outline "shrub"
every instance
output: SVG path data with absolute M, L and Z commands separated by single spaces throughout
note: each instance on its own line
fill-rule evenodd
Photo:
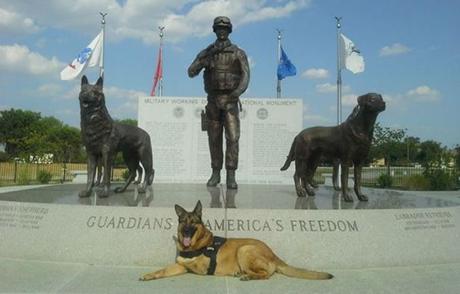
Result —
M 426 173 L 426 178 L 427 177 L 430 183 L 430 190 L 438 191 L 447 190 L 455 190 L 457 185 L 457 180 L 454 174 L 449 173 L 449 172 L 442 169 L 436 169 L 434 170 L 430 170 L 430 171 Z
M 430 188 L 430 183 L 429 179 L 422 175 L 412 175 L 404 180 L 403 185 L 403 186 L 409 190 L 416 190 L 420 191 L 425 190 L 429 190 Z
M 41 184 L 46 184 L 50 182 L 52 178 L 52 174 L 49 171 L 41 170 L 38 172 L 37 179 Z
M 31 181 L 28 173 L 25 169 L 24 171 L 21 171 L 18 176 L 18 180 L 17 180 L 19 185 L 26 185 L 30 184 L 30 180 Z
M 390 175 L 382 173 L 377 179 L 377 186 L 381 188 L 386 188 L 391 187 L 393 183 L 393 179 Z
M 125 169 L 122 174 L 122 177 L 124 181 L 127 181 L 130 175 L 130 173 L 128 169 Z

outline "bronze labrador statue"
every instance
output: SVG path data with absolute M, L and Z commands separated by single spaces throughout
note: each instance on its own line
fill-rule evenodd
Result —
M 129 177 L 123 187 L 116 188 L 114 192 L 123 192 L 136 176 L 136 171 L 140 168 L 139 163 L 141 163 L 145 171 L 144 181 L 142 185 L 139 189 L 139 192 L 145 192 L 146 185 L 152 185 L 154 174 L 151 143 L 150 137 L 147 132 L 142 129 L 137 127 L 114 122 L 109 114 L 105 104 L 105 97 L 103 91 L 103 79 L 99 78 L 95 85 L 90 85 L 86 76 L 83 76 L 81 82 L 81 90 L 79 96 L 81 120 L 81 132 L 84 145 L 85 145 L 88 158 L 88 164 L 87 168 L 88 172 L 86 189 L 80 192 L 79 197 L 88 197 L 91 193 L 98 164 L 100 162 L 104 169 L 103 176 L 103 190 L 99 196 L 104 197 L 109 196 L 110 184 L 110 179 L 113 161 L 117 153 L 121 151 L 130 173 Z
M 320 160 L 323 158 L 331 159 L 334 163 L 333 177 L 334 183 L 334 188 L 338 188 L 337 182 L 338 174 L 338 163 L 342 164 L 341 186 L 342 194 L 345 201 L 352 203 L 353 199 L 348 193 L 348 182 L 349 168 L 354 164 L 354 190 L 359 200 L 366 201 L 369 199 L 361 192 L 361 173 L 364 162 L 368 155 L 372 140 L 374 127 L 377 116 L 380 112 L 384 111 L 386 107 L 381 95 L 376 93 L 368 93 L 357 98 L 358 104 L 354 109 L 346 121 L 337 126 L 329 127 L 314 127 L 305 129 L 296 136 L 292 144 L 289 154 L 285 163 L 281 170 L 287 170 L 291 162 L 295 160 L 295 169 L 294 180 L 296 191 L 298 196 L 303 197 L 307 195 L 313 196 L 315 194 L 314 190 L 313 177 Z

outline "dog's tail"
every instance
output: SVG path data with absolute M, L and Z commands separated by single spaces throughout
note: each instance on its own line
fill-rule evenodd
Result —
M 293 267 L 287 264 L 282 261 L 281 261 L 277 264 L 276 271 L 277 272 L 289 277 L 305 279 L 314 280 L 323 280 L 332 279 L 333 275 L 329 273 L 325 272 L 321 272 L 313 271 L 305 269 Z
M 290 164 L 294 159 L 295 161 L 295 147 L 296 139 L 295 137 L 292 144 L 288 155 L 286 160 L 284 164 L 281 168 L 280 170 L 283 171 L 287 170 L 289 168 Z

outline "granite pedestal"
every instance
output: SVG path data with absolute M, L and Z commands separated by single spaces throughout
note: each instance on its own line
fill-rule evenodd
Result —
M 197 289 L 204 293 L 268 293 L 297 293 L 305 291 L 336 293 L 353 292 L 429 293 L 434 291 L 450 293 L 460 284 L 460 256 L 457 251 L 460 240 L 460 193 L 407 192 L 372 189 L 363 190 L 370 198 L 369 202 L 344 203 L 339 194 L 329 188 L 319 187 L 316 197 L 298 198 L 292 185 L 240 185 L 237 191 L 225 189 L 225 185 L 210 189 L 202 184 L 156 184 L 144 194 L 139 194 L 135 186 L 120 194 L 113 194 L 108 198 L 99 198 L 95 192 L 90 198 L 78 198 L 77 193 L 84 185 L 64 184 L 0 193 L 0 260 L 3 269 L 0 274 L 0 292 L 96 292 L 125 293 L 129 292 L 196 293 Z M 295 266 L 328 271 L 335 275 L 335 280 L 324 282 L 297 280 L 277 275 L 270 281 L 241 283 L 233 278 L 202 277 L 193 275 L 186 275 L 167 280 L 142 283 L 136 281 L 137 277 L 147 271 L 159 268 L 173 262 L 176 254 L 172 238 L 176 233 L 177 219 L 173 206 L 177 203 L 188 209 L 192 209 L 198 199 L 203 203 L 203 222 L 217 235 L 228 237 L 249 237 L 264 240 L 285 261 Z

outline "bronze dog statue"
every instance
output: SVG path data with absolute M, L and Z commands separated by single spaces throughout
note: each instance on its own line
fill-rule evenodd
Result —
M 154 174 L 151 143 L 150 137 L 147 132 L 140 128 L 115 122 L 111 118 L 105 105 L 105 97 L 103 91 L 103 79 L 99 78 L 95 85 L 90 85 L 86 76 L 83 76 L 81 82 L 81 90 L 79 96 L 81 120 L 81 132 L 84 145 L 85 145 L 88 158 L 88 164 L 87 168 L 88 172 L 86 189 L 79 193 L 79 197 L 86 197 L 90 196 L 94 182 L 97 167 L 100 163 L 104 167 L 103 178 L 103 190 L 99 196 L 104 197 L 109 196 L 110 186 L 110 179 L 113 161 L 117 153 L 121 151 L 130 174 L 124 186 L 115 189 L 115 192 L 123 192 L 136 176 L 136 171 L 140 168 L 139 163 L 141 163 L 145 171 L 144 181 L 142 185 L 139 189 L 139 192 L 145 192 L 146 185 L 152 185 Z
M 358 104 L 354 109 L 346 121 L 337 126 L 329 127 L 314 127 L 305 129 L 296 136 L 292 144 L 289 154 L 285 163 L 281 170 L 287 170 L 291 162 L 295 160 L 295 169 L 294 180 L 296 191 L 298 196 L 303 197 L 307 195 L 313 196 L 315 194 L 314 190 L 313 177 L 320 160 L 323 158 L 331 159 L 334 163 L 333 178 L 334 184 L 334 188 L 338 189 L 337 181 L 338 175 L 338 164 L 342 163 L 341 186 L 342 194 L 345 201 L 352 203 L 353 199 L 348 193 L 348 182 L 349 168 L 354 164 L 354 190 L 359 200 L 366 201 L 369 199 L 361 192 L 361 177 L 362 167 L 368 155 L 371 144 L 375 122 L 378 114 L 386 109 L 385 102 L 380 94 L 372 93 L 368 93 L 357 98 Z

